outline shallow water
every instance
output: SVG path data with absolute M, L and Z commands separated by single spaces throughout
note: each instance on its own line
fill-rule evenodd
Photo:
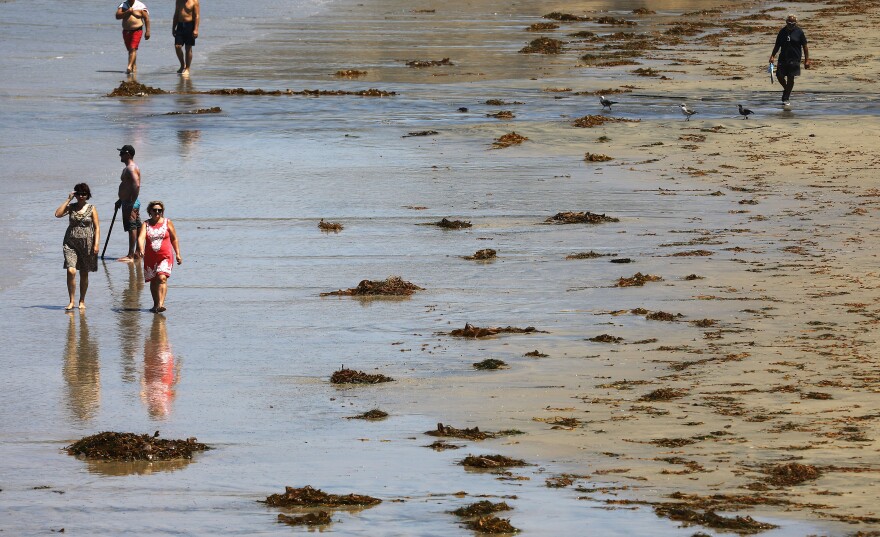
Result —
M 553 462 L 535 453 L 522 481 L 503 481 L 453 464 L 467 453 L 504 451 L 504 439 L 439 453 L 421 447 L 434 440 L 421 434 L 443 419 L 473 427 L 457 409 L 424 404 L 443 399 L 444 383 L 463 385 L 474 377 L 469 365 L 491 353 L 521 367 L 510 382 L 530 386 L 525 350 L 567 345 L 604 321 L 587 310 L 627 306 L 607 285 L 616 278 L 659 266 L 648 232 L 699 228 L 702 212 L 717 214 L 715 197 L 656 195 L 657 184 L 626 173 L 623 166 L 587 166 L 566 147 L 574 141 L 589 149 L 597 133 L 549 130 L 541 140 L 514 150 L 489 150 L 492 139 L 512 130 L 594 113 L 594 99 L 544 93 L 569 67 L 551 62 L 545 79 L 527 80 L 538 60 L 512 54 L 525 40 L 509 31 L 537 20 L 510 15 L 489 2 L 451 18 L 438 11 L 438 24 L 406 24 L 410 9 L 303 2 L 286 20 L 275 20 L 272 6 L 216 1 L 207 6 L 191 80 L 178 79 L 166 18 L 154 11 L 154 38 L 141 49 L 139 82 L 175 91 L 225 87 L 383 89 L 400 92 L 393 98 L 220 97 L 183 94 L 118 100 L 101 97 L 121 81 L 124 56 L 111 8 L 83 1 L 65 23 L 65 33 L 34 16 L 50 2 L 0 3 L 0 71 L 5 73 L 0 100 L 0 192 L 11 204 L 1 219 L 5 270 L 0 277 L 4 387 L 0 395 L 0 529 L 22 536 L 60 529 L 80 535 L 159 534 L 289 534 L 292 530 L 275 522 L 277 511 L 256 502 L 288 485 L 376 495 L 386 501 L 376 508 L 338 513 L 327 530 L 346 534 L 469 535 L 447 511 L 475 500 L 451 493 L 517 495 L 511 522 L 529 534 L 692 535 L 647 511 L 607 511 L 569 491 L 546 489 Z M 62 313 L 65 298 L 60 244 L 65 223 L 50 214 L 75 182 L 89 182 L 107 234 L 120 167 L 115 147 L 133 143 L 144 175 L 141 200 L 162 199 L 180 234 L 185 264 L 173 270 L 166 315 L 149 315 L 150 299 L 136 268 L 110 261 L 126 249 L 120 224 L 114 228 L 106 262 L 92 276 L 86 312 Z M 61 448 L 80 437 L 105 430 L 153 432 L 168 438 L 196 437 L 216 448 L 187 463 L 135 465 L 88 463 L 65 455 Z M 319 293 L 397 274 L 427 289 L 408 300 L 319 298 Z M 496 59 L 482 77 L 466 74 L 427 83 L 397 59 L 436 59 L 454 48 L 462 62 Z M 436 335 L 467 322 L 479 325 L 532 325 L 551 332 L 472 345 Z M 633 94 L 614 112 L 650 120 L 679 120 L 677 97 Z M 357 389 L 334 388 L 326 380 L 341 364 L 366 371 L 376 368 L 398 379 L 396 383 Z M 588 227 L 540 225 L 545 218 L 563 210 L 591 210 L 621 217 L 622 223 Z M 589 249 L 640 259 L 637 267 L 567 261 L 564 255 Z M 515 124 L 487 120 L 487 97 L 524 101 Z M 475 223 L 469 231 L 445 231 L 422 224 L 453 216 Z M 338 69 L 364 66 L 373 73 L 365 81 L 339 81 L 327 75 Z M 541 364 L 591 378 L 603 366 L 546 361 Z M 488 246 L 500 252 L 490 265 L 464 261 L 459 257 Z M 342 419 L 378 406 L 392 415 L 379 423 Z M 631 10 L 638 2 L 580 2 L 576 9 Z M 669 277 L 693 273 L 700 259 L 662 265 Z M 820 529 L 788 522 L 773 535 L 803 535 Z M 163 113 L 221 106 L 221 115 L 164 116 Z M 318 232 L 319 218 L 345 223 L 340 235 Z M 662 3 L 671 14 L 705 5 L 697 1 Z M 618 322 L 649 337 L 655 328 L 635 320 Z M 537 3 L 509 11 L 543 13 L 548 6 Z M 409 131 L 438 130 L 436 137 L 403 137 Z M 705 111 L 725 109 L 707 96 Z M 590 80 L 591 87 L 623 82 Z M 662 288 L 650 300 L 665 301 Z

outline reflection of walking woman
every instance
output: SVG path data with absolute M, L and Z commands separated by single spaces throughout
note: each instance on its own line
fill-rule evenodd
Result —
M 76 272 L 80 270 L 80 290 L 79 309 L 85 309 L 85 297 L 89 284 L 88 273 L 97 271 L 97 259 L 100 235 L 100 228 L 97 210 L 90 204 L 86 202 L 91 196 L 89 186 L 83 182 L 75 186 L 73 191 L 66 200 L 55 210 L 55 215 L 58 219 L 68 214 L 69 224 L 63 241 L 64 267 L 67 271 L 67 285 L 69 297 L 69 303 L 65 308 L 65 312 L 74 309 L 74 297 L 76 286 Z
M 143 256 L 145 281 L 150 283 L 150 289 L 154 304 L 150 311 L 156 313 L 165 311 L 164 303 L 167 290 L 167 279 L 170 275 L 173 265 L 173 256 L 176 256 L 176 261 L 178 265 L 182 263 L 177 235 L 173 223 L 168 219 L 164 217 L 164 204 L 160 201 L 151 201 L 146 208 L 150 218 L 141 225 L 138 236 L 138 253 Z

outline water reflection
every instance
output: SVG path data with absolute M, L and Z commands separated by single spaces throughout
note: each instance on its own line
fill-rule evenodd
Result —
M 137 375 L 137 358 L 139 354 L 140 326 L 142 316 L 140 299 L 144 285 L 142 263 L 128 263 L 127 267 L 128 273 L 127 286 L 121 291 L 121 302 L 122 310 L 118 318 L 119 325 L 118 329 L 122 354 L 121 358 L 122 378 L 124 382 L 135 382 Z M 117 262 L 114 266 L 121 265 Z M 110 281 L 108 271 L 108 281 Z
M 101 461 L 88 459 L 84 459 L 86 463 L 89 472 L 108 476 L 145 475 L 160 472 L 172 472 L 183 468 L 195 461 L 192 459 L 178 459 L 167 461 L 132 461 L 128 462 L 114 461 Z
M 179 376 L 178 366 L 175 361 L 171 346 L 168 340 L 165 316 L 157 314 L 153 316 L 151 328 L 144 341 L 144 369 L 141 396 L 147 406 L 150 417 L 154 419 L 163 419 L 171 414 L 171 406 L 175 395 L 175 389 Z
M 68 407 L 76 420 L 88 421 L 95 417 L 100 407 L 100 371 L 98 346 L 90 335 L 85 313 L 81 311 L 68 313 L 69 323 L 64 357 L 63 376 L 68 388 Z M 79 330 L 76 326 L 77 316 L 79 320 Z
M 181 156 L 185 157 L 189 155 L 194 145 L 201 138 L 201 130 L 195 129 L 197 130 L 178 130 L 177 135 Z

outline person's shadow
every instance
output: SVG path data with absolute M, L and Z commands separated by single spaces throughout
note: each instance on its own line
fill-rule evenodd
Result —
M 75 310 L 68 313 L 69 322 L 64 353 L 63 377 L 67 385 L 68 398 L 67 405 L 75 418 L 81 421 L 88 421 L 95 417 L 100 408 L 100 374 L 99 351 L 98 346 L 90 334 L 85 314 L 80 310 Z M 76 317 L 79 317 L 79 328 L 76 327 Z
M 154 419 L 163 419 L 170 415 L 173 401 L 176 395 L 176 385 L 179 379 L 179 362 L 175 361 L 171 345 L 168 340 L 165 316 L 156 314 L 153 318 L 149 333 L 145 336 L 144 347 L 144 368 L 142 384 L 141 397 L 147 406 L 150 417 Z

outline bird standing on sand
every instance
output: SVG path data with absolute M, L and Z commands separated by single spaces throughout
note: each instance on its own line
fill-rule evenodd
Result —
M 687 122 L 691 118 L 689 117 L 697 113 L 696 111 L 689 108 L 685 103 L 681 103 L 680 105 L 680 109 L 682 113 L 686 118 Z
M 600 95 L 600 104 L 602 105 L 603 109 L 606 107 L 610 110 L 612 105 L 617 103 L 616 101 L 612 101 L 605 98 L 604 95 Z
M 749 109 L 745 108 L 740 104 L 738 104 L 739 112 L 739 114 L 743 116 L 743 119 L 747 119 L 749 115 L 753 113 L 754 112 Z

